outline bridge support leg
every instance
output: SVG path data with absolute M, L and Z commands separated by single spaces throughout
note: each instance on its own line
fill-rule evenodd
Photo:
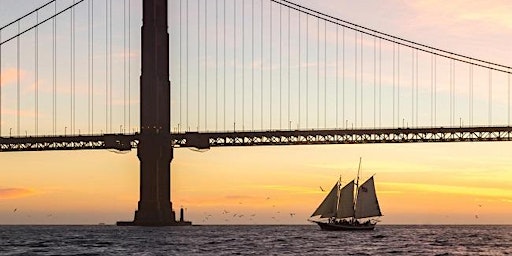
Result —
M 143 6 L 142 47 L 142 72 L 140 80 L 140 109 L 141 127 L 137 152 L 140 163 L 140 198 L 133 222 L 118 222 L 117 225 L 153 226 L 190 225 L 190 222 L 182 221 L 176 221 L 170 198 L 170 164 L 173 157 L 173 149 L 170 143 L 170 93 L 169 70 L 169 38 L 167 22 L 167 0 L 144 0 Z

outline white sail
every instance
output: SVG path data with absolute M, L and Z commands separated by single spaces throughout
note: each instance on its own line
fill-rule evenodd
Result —
M 312 215 L 310 216 L 315 216 L 319 215 L 323 218 L 335 217 L 336 213 L 337 196 L 338 188 L 338 183 L 336 183 L 327 196 Z
M 374 180 L 373 177 L 369 179 L 360 186 L 359 185 L 356 204 L 355 215 L 356 218 L 364 218 L 369 217 L 382 216 L 376 194 Z
M 338 207 L 336 216 L 337 218 L 341 218 L 354 217 L 354 180 L 347 184 L 341 189 L 338 203 Z

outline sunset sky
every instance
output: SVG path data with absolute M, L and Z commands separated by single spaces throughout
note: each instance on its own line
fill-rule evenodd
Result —
M 304 224 L 326 194 L 319 188 L 330 189 L 341 174 L 343 183 L 349 182 L 357 173 L 358 160 L 362 157 L 362 179 L 375 174 L 376 189 L 383 215 L 381 224 L 511 224 L 512 204 L 512 159 L 509 153 L 512 142 L 478 143 L 438 143 L 298 146 L 226 148 L 213 148 L 206 152 L 198 152 L 187 149 L 176 149 L 171 167 L 172 184 L 171 193 L 174 209 L 178 212 L 180 205 L 186 209 L 186 218 L 197 224 Z M 135 151 L 124 154 L 106 151 L 0 153 L 0 224 L 81 224 L 114 223 L 119 220 L 132 220 L 139 196 L 139 163 Z M 509 12 L 512 8 L 512 2 L 505 0 L 460 0 L 450 1 L 432 0 L 402 1 L 396 0 L 332 1 L 294 0 L 298 3 L 354 23 L 413 41 L 509 66 L 512 65 L 512 20 Z M 42 0 L 20 1 L 2 0 L 0 4 L 0 27 L 46 2 Z M 8 136 L 10 121 L 14 120 L 7 112 L 10 106 L 4 100 L 2 107 L 5 122 L 1 130 L 2 136 Z M 5 90 L 9 91 L 8 71 L 3 65 Z M 132 74 L 132 87 L 137 86 L 138 74 Z M 132 12 L 137 12 L 137 3 L 133 0 Z M 506 84 L 496 83 L 495 88 L 506 88 Z M 171 8 L 176 7 L 179 1 L 171 1 Z M 171 76 L 171 80 L 175 86 L 178 81 Z M 171 60 L 175 66 L 177 59 L 173 56 Z M 136 71 L 139 64 L 134 63 L 132 67 Z M 138 108 L 138 102 L 133 102 L 134 109 Z M 59 133 L 65 132 L 63 123 Z M 177 31 L 171 22 L 171 31 Z M 173 127 L 177 124 L 173 116 Z M 437 108 L 447 109 L 448 105 Z M 135 27 L 132 34 L 138 33 Z

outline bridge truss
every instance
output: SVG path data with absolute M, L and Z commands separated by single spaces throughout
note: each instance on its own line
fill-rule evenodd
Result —
M 196 132 L 174 133 L 170 134 L 169 140 L 174 148 L 187 148 L 208 149 L 212 147 L 243 146 L 307 145 L 344 144 L 400 143 L 441 142 L 475 142 L 512 141 L 512 127 L 442 127 L 438 128 L 371 129 L 329 130 L 286 130 L 260 131 L 228 132 Z M 137 147 L 139 140 L 139 133 L 132 134 L 116 134 L 72 136 L 38 136 L 16 137 L 0 137 L 0 152 L 46 151 L 63 150 L 79 150 L 108 149 L 122 151 L 128 151 Z

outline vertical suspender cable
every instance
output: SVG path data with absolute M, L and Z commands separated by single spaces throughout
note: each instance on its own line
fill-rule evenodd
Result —
M 290 40 L 291 42 L 290 31 L 290 20 L 291 22 L 290 15 L 291 9 L 288 9 L 288 91 L 288 116 L 289 128 L 291 131 L 291 116 L 290 112 L 291 102 L 290 104 L 291 98 L 291 52 L 291 45 Z
M 419 114 L 419 97 L 418 99 L 419 91 L 419 73 L 418 69 L 419 65 L 418 64 L 419 60 L 418 55 L 418 50 L 416 50 L 416 96 L 416 116 L 415 114 L 416 120 L 416 126 L 420 125 L 419 124 L 418 118 Z
M 91 117 L 91 125 L 90 134 L 94 133 L 94 0 L 91 0 L 91 58 L 91 95 L 90 105 Z
M 301 119 L 301 65 L 301 33 L 301 12 L 298 12 L 298 75 L 297 73 L 298 79 L 298 102 L 297 106 L 298 120 L 297 129 L 301 128 L 300 127 Z
M 237 0 L 234 0 L 233 17 L 234 22 L 233 23 L 234 25 L 233 30 L 234 36 L 233 43 L 234 47 L 233 51 L 234 57 L 234 61 L 233 82 L 233 114 L 234 112 L 233 119 L 233 126 L 234 132 L 236 129 L 236 80 L 237 76 L 236 73 L 237 69 L 236 48 L 236 43 L 237 27 L 236 20 L 237 22 L 236 10 L 237 12 L 236 4 Z
M 243 0 L 242 3 L 242 17 L 241 21 L 242 33 L 242 98 L 241 96 L 242 102 L 242 110 L 241 108 L 242 116 L 242 130 L 246 129 L 245 128 L 245 30 L 244 32 L 245 24 L 245 0 Z
M 469 103 L 470 101 L 469 111 L 470 115 L 469 116 L 469 125 L 473 125 L 473 64 L 470 64 L 470 69 L 469 73 L 470 79 L 469 77 L 470 83 L 470 98 Z
M 19 37 L 20 29 L 20 23 L 18 20 L 17 24 L 18 30 L 18 34 L 16 42 L 17 46 L 17 62 L 16 60 L 17 66 L 17 88 L 16 92 L 17 100 L 17 119 L 16 117 L 17 125 L 17 136 L 20 136 L 20 35 Z
M 198 0 L 197 3 L 198 7 L 197 12 L 198 21 L 197 19 L 197 39 L 198 37 L 197 46 L 197 68 L 198 72 L 197 81 L 197 123 L 196 128 L 198 132 L 200 128 L 200 83 L 201 77 L 200 60 L 200 47 L 201 43 L 200 38 L 200 24 L 201 26 L 200 19 L 201 15 L 200 14 L 200 0 Z M 205 4 L 206 6 L 206 2 L 205 0 Z
M 223 89 L 224 93 L 223 98 L 223 124 L 224 130 L 226 130 L 226 1 L 228 0 L 224 0 L 223 11 L 223 52 L 224 56 L 223 61 L 224 59 L 223 76 Z
M 415 82 L 414 84 L 415 79 L 414 58 L 414 50 L 415 49 L 411 48 L 411 72 L 412 76 L 411 83 L 411 115 L 412 121 L 411 119 L 412 125 L 413 127 L 414 125 L 414 119 L 415 121 L 414 112 L 415 114 L 414 107 L 414 96 Z
M 507 125 L 510 126 L 510 72 L 507 76 L 507 81 L 508 95 L 507 93 L 508 97 L 508 120 Z
M 399 127 L 400 125 L 400 86 L 400 44 L 398 44 L 397 47 L 397 86 L 397 123 Z
M 190 85 L 189 80 L 189 5 L 189 1 L 186 1 L 186 44 L 185 42 L 186 50 L 186 59 L 185 57 L 186 63 L 186 79 L 187 83 L 185 87 L 186 89 L 186 126 L 185 131 L 189 131 L 190 127 L 189 118 L 189 89 Z
M 108 2 L 110 1 L 105 1 L 105 133 L 108 133 L 108 82 L 108 67 L 109 69 L 108 62 L 108 12 Z
M 233 120 L 233 128 L 235 132 L 236 130 L 236 70 L 237 66 L 236 55 L 236 4 L 237 0 L 234 0 L 233 17 L 234 22 L 233 23 L 233 35 L 234 33 L 233 42 L 233 50 L 234 58 L 233 79 L 233 113 L 234 111 Z
M 488 84 L 489 90 L 489 114 L 488 121 L 489 119 L 488 125 L 491 126 L 492 124 L 492 70 L 493 69 L 489 68 L 489 86 Z
M 251 43 L 252 41 L 251 49 L 252 53 L 251 68 L 251 73 L 252 71 L 251 78 L 251 91 L 252 89 L 251 96 L 251 106 L 252 104 L 251 111 L 251 128 L 254 132 L 254 0 L 252 0 L 251 5 L 251 16 L 252 22 L 251 20 L 252 29 L 251 34 L 252 32 Z
M 338 125 L 338 112 L 339 106 L 338 102 L 339 94 L 339 86 L 338 82 L 339 74 L 338 76 L 339 60 L 338 62 L 339 54 L 338 50 L 339 46 L 339 27 L 340 26 L 336 25 L 336 72 L 335 77 L 336 91 L 336 95 L 335 99 L 336 101 L 336 109 L 335 128 L 339 128 Z
M 87 15 L 88 29 L 88 39 L 87 37 L 88 45 L 88 51 L 87 55 L 88 69 L 87 67 L 88 73 L 87 85 L 88 93 L 88 97 L 87 102 L 88 124 L 87 129 L 88 127 L 88 133 L 91 134 L 91 110 L 90 112 L 91 106 L 91 44 L 92 46 L 91 39 L 91 27 L 92 29 L 91 22 L 91 1 L 88 1 L 88 6 L 87 4 L 88 11 Z
M 358 103 L 357 98 L 357 76 L 358 78 L 357 69 L 357 64 L 358 54 L 357 41 L 358 36 L 357 34 L 357 30 L 354 30 L 354 45 L 355 49 L 354 54 L 355 58 L 354 63 L 354 105 L 354 122 L 356 126 L 357 124 L 357 107 Z
M 343 36 L 342 43 L 342 78 L 343 76 L 342 85 L 342 122 L 345 123 L 345 31 L 345 27 L 342 27 L 342 32 Z M 347 125 L 345 124 L 344 127 L 347 128 Z
M 70 13 L 70 72 L 70 122 L 70 134 L 73 134 L 73 88 L 74 84 L 73 69 L 74 64 L 73 55 L 73 20 L 74 8 L 73 8 Z
M 327 126 L 327 23 L 324 19 L 324 128 L 328 127 Z
M 456 73 L 455 66 L 455 61 L 452 61 L 453 69 L 453 91 L 452 96 L 453 98 L 452 103 L 453 107 L 452 108 L 453 112 L 452 117 L 453 118 L 452 122 L 452 126 L 455 125 L 455 112 L 456 114 L 455 107 L 455 98 L 456 90 L 455 88 L 456 84 L 455 71 Z
M 34 66 L 35 74 L 35 104 L 34 108 L 35 114 L 35 124 L 34 135 L 38 136 L 38 108 L 39 102 L 38 104 L 39 85 L 38 78 L 39 74 L 38 65 L 38 53 L 39 49 L 38 42 L 38 27 L 39 26 L 35 27 L 35 68 Z M 40 23 L 39 22 L 39 12 L 36 12 L 36 24 Z M 1 70 L 0 68 L 0 72 L 1 74 Z M 1 37 L 0 40 L 1 42 Z M 0 54 L 1 56 L 1 51 Z M 1 80 L 0 83 L 1 85 Z
M 2 135 L 2 45 L 0 45 L 0 138 Z M 0 29 L 0 42 L 2 42 L 2 36 L 1 32 L 2 32 Z
M 434 106 L 433 102 L 434 88 L 434 81 L 433 76 L 434 78 L 433 72 L 434 60 L 434 56 L 435 55 L 431 54 L 431 126 L 435 125 L 433 123 L 434 117 L 433 113 Z
M 456 119 L 455 114 L 455 98 L 456 100 L 455 95 L 456 91 L 455 86 L 455 61 L 453 61 L 453 92 L 452 96 L 453 98 L 452 102 L 453 106 L 452 108 L 453 110 L 453 116 L 452 114 L 453 118 L 453 124 L 455 124 L 455 117 Z
M 269 34 L 269 39 L 270 59 L 270 88 L 270 97 L 269 101 L 270 105 L 269 110 L 270 114 L 269 121 L 269 130 L 273 129 L 272 128 L 272 99 L 273 101 L 272 94 L 272 68 L 273 64 L 272 57 L 272 30 L 272 4 L 271 0 L 270 0 L 269 5 L 269 9 L 270 15 L 269 20 L 270 18 L 269 27 L 270 25 Z
M 216 31 L 215 36 L 216 34 L 216 40 L 215 49 L 216 69 L 215 88 L 216 86 L 215 93 L 215 105 L 216 103 L 215 112 L 215 131 L 218 131 L 218 0 L 216 0 L 215 5 L 215 13 Z
M 305 123 L 306 130 L 309 126 L 309 123 L 308 118 L 309 108 L 308 104 L 309 100 L 309 15 L 306 15 L 306 63 L 306 88 L 305 92 L 306 104 L 306 125 Z
M 251 83 L 252 88 L 251 99 L 251 105 L 252 103 L 251 112 L 251 129 L 254 130 L 254 62 L 255 58 L 254 49 L 255 33 L 254 28 L 255 17 L 254 10 L 254 0 L 252 0 L 251 7 L 251 16 L 252 20 L 251 21 L 252 29 L 252 33 L 251 42 L 252 40 L 251 49 L 252 54 L 251 67 L 251 72 L 252 70 L 251 78 L 252 82 Z
M 181 126 L 183 125 L 182 118 L 182 90 L 183 86 L 182 73 L 182 28 L 183 24 L 182 15 L 182 0 L 180 0 L 179 3 L 179 99 L 180 97 L 179 104 L 179 114 L 178 133 L 182 132 L 181 131 Z
M 450 74 L 449 72 L 450 78 L 450 86 L 449 101 L 450 107 L 449 105 L 450 115 L 450 126 L 453 126 L 453 101 L 452 103 L 453 97 L 453 59 L 450 59 Z
M 374 110 L 373 108 L 374 130 L 376 127 L 376 87 L 376 47 L 376 37 L 374 37 L 373 44 L 373 60 L 374 64 L 373 69 L 374 74 L 373 85 L 373 101 L 374 99 L 373 104 Z
M 112 79 L 112 32 L 112 1 L 108 1 L 109 3 L 109 68 L 109 108 L 110 122 L 109 127 L 109 131 L 112 132 L 112 119 L 113 115 L 112 102 L 112 90 L 113 86 Z
M 105 54 L 105 68 L 106 66 L 105 75 L 105 127 L 105 133 L 108 133 L 108 127 L 109 121 L 108 123 L 109 101 L 108 102 L 109 97 L 108 91 L 109 85 L 109 64 L 108 60 L 109 52 L 108 43 L 109 39 L 108 35 L 108 23 L 109 19 L 108 14 L 108 3 L 111 1 L 105 1 Z
M 361 39 L 360 43 L 361 53 L 361 71 L 360 69 L 361 75 L 361 82 L 360 80 L 361 87 L 360 92 L 361 90 L 361 95 L 360 93 L 361 99 L 360 105 L 361 123 L 361 129 L 363 126 L 363 113 L 364 115 L 363 106 L 363 86 L 364 86 L 363 81 L 363 48 L 363 33 L 361 33 Z
M 0 45 L 0 138 L 2 134 L 2 45 Z M 0 42 L 2 42 L 2 36 L 1 32 L 2 32 L 0 29 Z
M 129 51 L 128 60 L 128 110 L 128 132 L 132 131 L 131 130 L 131 0 L 128 0 L 128 47 Z M 182 102 L 181 97 L 181 86 L 180 88 L 180 123 L 182 126 L 181 115 L 181 106 Z M 182 26 L 181 22 L 181 18 L 180 20 L 180 30 Z M 180 43 L 181 41 L 181 33 L 180 35 Z M 181 71 L 181 63 L 180 65 L 180 73 Z M 180 14 L 181 12 L 181 5 L 180 7 Z M 180 55 L 181 53 L 181 47 L 180 49 Z M 180 80 L 181 80 L 181 76 L 180 75 Z M 181 85 L 181 81 L 180 82 L 180 87 Z
M 56 18 L 57 17 L 53 18 L 53 67 L 53 94 L 52 98 L 53 122 L 53 133 L 55 136 L 56 132 L 56 78 L 57 80 L 56 73 Z M 56 14 L 57 10 L 57 2 L 55 2 L 54 9 L 54 14 Z
M 73 7 L 72 12 L 72 50 L 73 59 L 72 68 L 72 72 L 73 82 L 72 89 L 73 87 L 72 97 L 73 101 L 72 106 L 72 127 L 71 132 L 74 136 L 75 133 L 76 125 L 76 50 L 76 45 L 75 47 L 76 42 L 76 38 L 75 31 L 76 31 L 75 22 L 76 18 L 75 17 L 75 10 Z M 75 4 L 75 0 L 73 0 L 73 4 Z
M 70 12 L 70 62 L 70 84 L 69 82 L 70 88 L 70 134 L 72 134 L 73 126 L 73 76 L 73 25 L 72 27 L 73 21 L 73 13 L 74 9 L 73 8 Z
M 263 19 L 264 19 L 263 15 L 264 5 L 264 1 L 261 1 L 260 14 L 260 42 L 261 40 L 260 47 L 260 53 L 261 57 L 260 64 L 260 109 L 261 118 L 260 116 L 261 128 L 259 129 L 263 130 L 263 123 L 264 125 L 263 119 L 264 121 L 263 114 L 263 63 L 264 62 L 263 57 L 263 42 L 264 44 L 263 35 Z
M 207 31 L 208 31 L 207 23 L 208 19 L 208 2 L 205 0 L 204 3 L 204 130 L 208 129 L 208 115 L 207 111 L 208 107 L 208 56 L 208 35 Z
M 396 66 L 396 62 L 395 51 L 396 45 L 393 41 L 393 69 L 392 67 L 393 73 L 393 95 L 392 99 L 393 103 L 393 110 L 392 125 L 393 123 L 392 127 L 395 128 L 395 118 L 396 116 L 395 107 L 396 99 L 395 101 L 396 95 L 395 91 L 396 83 L 396 76 L 395 70 Z
M 382 47 L 381 45 L 382 39 L 379 38 L 379 127 L 382 128 L 382 71 Z
M 316 62 L 317 68 L 317 109 L 316 113 L 317 117 L 317 124 L 316 128 L 317 130 L 320 126 L 319 124 L 320 118 L 320 87 L 319 83 L 320 79 L 320 71 L 319 73 L 320 67 L 320 19 L 317 19 L 317 64 Z
M 339 107 L 338 102 L 339 94 L 339 90 L 338 77 L 339 79 L 338 70 L 339 63 L 338 60 L 339 54 L 338 50 L 339 46 L 339 27 L 340 26 L 336 25 L 336 72 L 335 76 L 336 82 L 335 81 L 336 87 L 336 98 L 335 96 L 336 104 L 336 113 L 335 124 L 335 128 L 339 128 L 338 125 L 338 111 Z
M 507 91 L 508 101 L 508 112 L 507 117 L 508 117 L 507 121 L 507 125 L 510 126 L 510 72 L 507 76 L 507 85 L 508 93 Z
M 279 8 L 279 81 L 280 79 L 279 86 L 279 127 L 281 130 L 282 126 L 282 68 L 283 70 L 282 63 L 282 5 L 280 5 Z
M 123 130 L 119 132 L 125 133 L 124 132 L 124 130 L 126 130 L 126 98 L 126 1 L 123 1 Z M 179 38 L 180 42 L 180 75 L 179 77 L 180 81 L 180 85 L 181 83 L 181 32 Z M 180 3 L 180 22 L 179 26 L 181 31 L 181 0 Z M 180 103 L 181 105 L 181 100 Z
M 437 124 L 437 57 L 438 56 L 434 55 L 434 126 L 438 125 Z

